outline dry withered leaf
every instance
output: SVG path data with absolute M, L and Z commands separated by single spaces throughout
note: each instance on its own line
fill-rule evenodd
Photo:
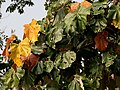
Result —
M 115 47 L 115 51 L 119 53 L 120 53 L 120 45 L 116 46 Z
M 2 53 L 2 55 L 8 57 L 9 56 L 8 47 L 9 46 L 6 46 Z
M 94 40 L 95 40 L 95 47 L 100 50 L 103 51 L 105 51 L 108 45 L 108 38 L 107 40 L 108 36 L 108 32 L 105 31 L 101 32 L 97 33 L 97 34 Z
M 30 54 L 28 57 L 22 56 L 20 56 L 20 59 L 26 64 L 29 71 L 31 71 L 33 68 L 37 63 L 40 57 L 39 56 L 34 54 Z
M 17 65 L 14 63 L 12 66 L 12 67 L 16 72 L 17 70 Z
M 6 46 L 2 53 L 2 55 L 8 57 L 9 55 L 9 51 L 8 50 L 11 42 L 12 43 L 16 38 L 16 37 L 13 33 L 6 41 Z

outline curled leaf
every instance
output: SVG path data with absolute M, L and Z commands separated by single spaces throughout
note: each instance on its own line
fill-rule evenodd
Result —
M 8 47 L 7 45 L 3 51 L 2 55 L 8 57 L 9 55 Z
M 13 34 L 12 33 L 11 37 L 9 37 L 6 41 L 6 46 L 4 50 L 3 51 L 2 55 L 8 57 L 9 55 L 9 51 L 8 51 L 10 44 L 11 43 L 15 40 L 16 36 Z
M 16 36 L 13 34 L 12 33 L 11 37 L 10 37 L 6 40 L 6 44 L 9 44 L 15 40 Z
M 95 47 L 100 50 L 103 51 L 105 51 L 108 45 L 108 39 L 107 41 L 108 33 L 109 32 L 103 31 L 105 32 L 101 32 L 97 33 L 97 34 L 94 40 L 95 40 Z

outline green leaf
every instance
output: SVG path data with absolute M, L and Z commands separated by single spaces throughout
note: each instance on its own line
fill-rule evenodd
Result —
M 94 18 L 90 21 L 91 27 L 94 31 L 95 33 L 102 32 L 107 26 L 107 21 L 105 17 L 101 16 L 98 18 Z
M 65 15 L 65 8 L 61 8 L 58 12 L 53 23 L 53 25 L 57 24 L 58 23 L 64 19 Z
M 55 81 L 51 81 L 47 86 L 47 90 L 59 90 L 59 87 L 57 82 Z
M 93 11 L 94 15 L 104 14 L 105 10 L 103 9 L 107 8 L 108 4 L 107 6 L 107 1 L 102 1 L 104 2 L 96 1 L 98 2 L 94 2 L 92 6 L 92 8 L 94 12 Z
M 35 54 L 41 55 L 39 54 L 43 53 L 43 47 L 42 46 L 38 46 L 34 44 L 32 44 L 31 47 L 31 51 Z
M 65 28 L 67 28 L 66 32 L 68 33 L 70 28 L 71 28 L 72 25 L 74 25 L 75 21 L 74 22 L 76 15 L 75 13 L 69 13 L 65 16 L 64 20 L 65 24 Z
M 71 66 L 72 64 L 76 59 L 76 53 L 72 51 L 68 51 L 65 53 L 61 53 L 57 55 L 59 56 L 57 56 L 55 61 L 54 64 L 55 64 L 57 68 L 65 69 Z
M 24 74 L 24 70 L 20 68 L 17 68 L 17 71 L 13 71 L 15 70 L 12 68 L 5 74 L 6 75 L 1 78 L 1 79 L 3 83 L 3 86 L 1 86 L 9 89 L 10 88 L 18 87 L 20 79 L 22 78 Z
M 117 56 L 116 55 L 112 55 L 107 52 L 103 53 L 102 59 L 102 63 L 105 63 L 105 66 L 108 67 L 114 63 L 114 61 L 113 61 Z
M 50 60 L 50 57 L 47 62 L 46 60 L 44 63 L 44 68 L 45 66 L 44 70 L 49 73 L 50 73 L 54 66 L 53 61 Z
M 120 17 L 119 19 L 120 15 L 120 6 L 114 5 L 112 5 L 108 11 L 108 16 L 106 16 L 110 19 L 116 19 L 119 23 L 120 21 Z
M 34 85 L 35 78 L 36 77 L 32 74 L 27 70 L 25 72 L 24 78 L 23 76 L 24 80 L 23 87 L 25 85 L 27 88 L 33 85 Z
M 89 8 L 87 8 L 80 6 L 78 9 L 77 13 L 81 15 L 90 15 L 90 11 L 91 7 Z
M 43 61 L 39 61 L 35 67 L 34 67 L 33 71 L 36 75 L 44 73 L 43 72 Z
M 90 15 L 90 8 L 86 8 L 81 6 L 82 7 L 79 7 L 76 11 L 72 13 L 68 13 L 65 17 L 64 21 L 65 23 L 65 30 L 67 34 L 69 31 L 74 32 L 78 26 L 77 25 L 77 21 L 79 25 L 79 28 L 83 30 L 86 29 L 87 21 L 87 15 Z
M 55 42 L 55 43 L 61 41 L 63 36 L 63 29 L 58 29 L 56 30 L 55 30 L 53 34 L 53 38 Z
M 69 90 L 75 90 L 75 81 L 73 80 L 69 85 L 69 87 L 68 85 Z
M 82 79 L 82 77 L 78 75 L 75 75 L 74 78 L 75 79 L 71 81 L 73 82 L 70 82 L 69 86 L 68 84 L 68 89 L 71 90 L 84 90 Z
M 13 82 L 11 86 L 13 89 L 16 85 L 17 87 L 19 83 L 19 80 L 16 74 L 13 76 Z

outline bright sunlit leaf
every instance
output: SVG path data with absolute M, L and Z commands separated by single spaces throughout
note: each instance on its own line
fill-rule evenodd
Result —
M 18 44 L 14 43 L 11 44 L 10 49 L 11 53 L 10 56 L 14 61 L 14 62 L 18 67 L 22 65 L 22 60 L 20 58 L 21 54 L 22 55 L 26 57 L 29 56 L 31 51 L 30 47 L 29 40 L 30 39 L 26 38 Z
M 38 25 L 37 21 L 33 19 L 31 23 L 29 24 L 25 24 L 24 27 L 24 38 L 26 38 L 26 37 L 33 42 L 37 41 L 38 39 L 38 33 L 40 30 L 40 25 Z
M 30 56 L 31 50 L 29 40 L 30 39 L 26 38 L 21 42 L 20 41 L 18 48 L 20 51 L 20 55 L 26 56 L 26 58 L 29 54 Z
M 115 20 L 113 20 L 112 25 L 116 26 L 114 27 L 120 29 L 120 22 L 118 22 Z

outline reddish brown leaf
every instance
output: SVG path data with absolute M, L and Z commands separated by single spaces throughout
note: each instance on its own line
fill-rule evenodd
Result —
M 15 64 L 13 64 L 12 67 L 16 72 L 17 70 L 17 65 Z
M 23 61 L 27 66 L 27 67 L 30 72 L 37 63 L 39 59 L 39 56 L 37 55 L 31 54 L 31 55 L 27 57 L 23 56 L 20 56 L 21 60 L 23 60 Z
M 6 46 L 4 50 L 3 51 L 2 55 L 8 57 L 9 55 L 9 51 L 8 50 L 10 43 L 14 41 L 16 36 L 13 34 L 12 33 L 11 37 L 9 37 L 6 41 Z
M 103 51 L 105 51 L 108 45 L 108 39 L 107 41 L 108 33 L 109 32 L 103 31 L 105 32 L 101 32 L 97 33 L 97 34 L 94 40 L 95 40 L 95 47 L 100 50 Z
M 120 45 L 116 46 L 115 47 L 115 51 L 119 53 L 120 53 Z
M 7 45 L 3 51 L 2 55 L 8 57 L 9 56 L 8 47 Z

